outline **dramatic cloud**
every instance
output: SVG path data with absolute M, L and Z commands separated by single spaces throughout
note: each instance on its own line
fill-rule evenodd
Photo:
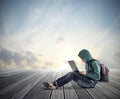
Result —
M 25 68 L 32 69 L 30 68 L 37 69 L 41 69 L 39 68 L 46 69 L 46 68 L 49 69 L 53 67 L 51 66 L 55 65 L 51 62 L 41 58 L 42 57 L 41 55 L 39 60 L 33 53 L 29 51 L 25 51 L 24 53 L 20 53 L 13 51 L 11 51 L 7 49 L 0 49 L 0 68 L 9 67 L 9 68 L 12 67 L 17 68 L 17 67 L 21 68 Z
M 13 66 L 17 67 L 15 66 L 19 67 L 17 66 L 22 67 L 26 67 L 26 66 L 30 67 L 34 67 L 35 62 L 39 61 L 38 60 L 33 54 L 33 53 L 27 51 L 23 54 L 16 52 L 11 51 L 6 49 L 0 49 L 0 63 L 1 61 L 0 65 L 1 63 L 0 67 L 6 67 Z

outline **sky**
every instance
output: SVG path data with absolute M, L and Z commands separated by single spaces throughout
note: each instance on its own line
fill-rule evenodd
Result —
M 0 0 L 0 68 L 13 68 L 36 69 L 68 69 L 70 68 L 67 62 L 69 60 L 75 60 L 76 64 L 80 69 L 84 69 L 84 65 L 81 60 L 78 56 L 79 51 L 83 49 L 88 49 L 94 58 L 100 60 L 100 62 L 105 64 L 109 68 L 120 68 L 120 28 L 120 0 Z

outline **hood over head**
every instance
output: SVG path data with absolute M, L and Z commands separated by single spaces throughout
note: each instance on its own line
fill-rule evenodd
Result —
M 93 59 L 89 51 L 85 49 L 84 49 L 80 51 L 78 55 L 79 57 L 85 59 L 86 61 L 87 62 Z

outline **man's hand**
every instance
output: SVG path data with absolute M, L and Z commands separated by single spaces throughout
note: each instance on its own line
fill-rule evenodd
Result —
M 80 71 L 80 74 L 85 75 L 86 75 L 86 71 Z

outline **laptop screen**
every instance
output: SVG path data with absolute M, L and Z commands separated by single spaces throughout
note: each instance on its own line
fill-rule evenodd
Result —
M 70 64 L 70 65 L 73 71 L 79 71 L 74 61 L 75 60 L 71 60 L 67 62 Z

